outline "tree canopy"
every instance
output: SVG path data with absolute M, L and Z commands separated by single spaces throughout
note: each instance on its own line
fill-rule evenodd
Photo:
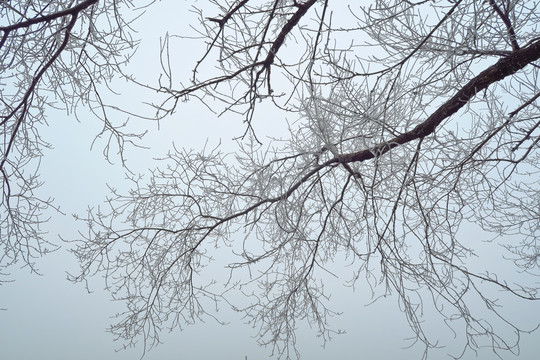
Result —
M 39 166 L 28 172 L 43 146 L 35 124 L 45 121 L 46 107 L 59 106 L 49 97 L 54 94 L 69 110 L 92 109 L 110 136 L 105 155 L 113 142 L 120 148 L 141 136 L 109 121 L 109 108 L 100 100 L 98 83 L 119 75 L 155 93 L 157 100 L 151 104 L 155 120 L 176 116 L 185 101 L 200 101 L 218 114 L 232 114 L 245 124 L 232 153 L 223 151 L 219 144 L 195 151 L 176 146 L 146 178 L 133 175 L 131 190 L 114 190 L 104 205 L 91 209 L 84 218 L 87 228 L 72 250 L 82 268 L 70 280 L 84 283 L 97 274 L 105 277 L 107 290 L 126 308 L 110 330 L 129 345 L 142 338 L 146 347 L 158 344 L 160 331 L 216 316 L 211 304 L 228 303 L 254 326 L 261 344 L 270 345 L 281 358 L 299 357 L 294 336 L 298 321 L 307 321 L 326 342 L 335 331 L 327 321 L 340 309 L 333 309 L 323 280 L 337 267 L 348 267 L 350 277 L 339 279 L 349 286 L 369 287 L 374 297 L 395 295 L 416 339 L 425 345 L 425 356 L 440 343 L 422 326 L 427 307 L 464 339 L 459 357 L 488 343 L 497 354 L 519 346 L 505 335 L 509 329 L 517 336 L 534 329 L 521 329 L 498 305 L 501 289 L 511 299 L 538 300 L 540 213 L 539 169 L 540 114 L 539 109 L 540 10 L 538 1 L 496 0 L 332 2 L 328 0 L 210 1 L 193 6 L 200 19 L 192 34 L 166 34 L 161 45 L 161 75 L 150 84 L 124 73 L 121 65 L 129 60 L 137 44 L 121 7 L 129 8 L 131 1 L 96 0 L 64 4 L 34 1 L 2 2 L 1 79 L 12 82 L 2 90 L 2 214 L 0 229 L 5 250 L 0 265 L 8 265 L 21 257 L 28 262 L 42 251 L 46 239 L 39 232 L 40 210 L 54 203 L 33 197 Z M 508 274 L 475 265 L 477 240 L 459 230 L 464 223 L 473 223 L 492 234 L 492 242 L 504 246 L 507 260 L 522 274 L 518 283 L 508 282 Z M 191 41 L 201 41 L 207 47 L 190 71 L 175 67 L 173 57 Z M 215 282 L 207 272 L 216 248 L 228 248 L 233 259 L 226 264 L 230 276 L 223 282 Z M 275 107 L 275 123 L 288 129 L 279 139 L 265 137 L 257 120 L 269 106 Z
M 2 140 L 0 159 L 1 188 L 0 219 L 0 236 L 3 249 L 0 259 L 0 270 L 21 261 L 34 269 L 35 258 L 56 248 L 57 244 L 51 242 L 41 229 L 47 208 L 58 208 L 51 198 L 40 198 L 35 191 L 43 184 L 39 177 L 40 160 L 45 149 L 51 146 L 40 136 L 40 128 L 47 125 L 47 111 L 53 109 L 64 109 L 76 117 L 81 112 L 91 111 L 103 124 L 102 136 L 109 136 L 109 142 L 103 153 L 108 156 L 109 148 L 116 141 L 121 148 L 138 134 L 125 133 L 109 118 L 107 108 L 100 96 L 99 87 L 117 75 L 119 67 L 128 61 L 138 43 L 132 37 L 129 20 L 120 13 L 130 6 L 131 1 L 100 1 L 96 0 L 57 2 L 35 0 L 0 2 L 0 80 L 0 133 Z

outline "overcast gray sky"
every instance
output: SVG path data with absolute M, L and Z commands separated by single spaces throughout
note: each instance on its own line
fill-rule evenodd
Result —
M 71 115 L 51 110 L 48 115 L 50 126 L 42 130 L 45 140 L 50 141 L 55 148 L 46 152 L 41 165 L 44 182 L 42 193 L 52 195 L 67 215 L 53 214 L 47 228 L 51 241 L 62 244 L 62 249 L 36 261 L 42 276 L 28 273 L 27 269 L 12 268 L 11 278 L 16 281 L 0 285 L 0 308 L 8 309 L 0 312 L 0 359 L 15 360 L 93 360 L 98 359 L 125 360 L 138 359 L 142 354 L 142 346 L 116 352 L 123 345 L 105 331 L 111 321 L 109 317 L 122 310 L 122 304 L 110 302 L 109 294 L 102 290 L 104 285 L 100 278 L 94 278 L 90 286 L 95 291 L 89 295 L 82 285 L 74 285 L 66 281 L 66 271 L 76 272 L 78 264 L 68 251 L 70 244 L 59 242 L 58 234 L 67 239 L 77 239 L 77 230 L 84 230 L 82 223 L 76 223 L 70 213 L 83 214 L 88 205 L 100 205 L 108 193 L 107 183 L 118 188 L 126 187 L 125 172 L 117 160 L 114 164 L 106 163 L 101 153 L 104 144 L 98 141 L 90 152 L 93 135 L 99 133 L 100 125 L 89 115 L 79 124 Z M 388 297 L 368 306 L 371 301 L 368 289 L 351 290 L 340 285 L 344 278 L 327 285 L 332 288 L 332 308 L 344 314 L 334 320 L 334 328 L 346 330 L 346 334 L 338 335 L 323 349 L 320 340 L 305 326 L 299 330 L 299 348 L 304 360 L 335 359 L 345 360 L 360 359 L 380 360 L 402 358 L 420 358 L 423 347 L 418 345 L 405 349 L 410 343 L 406 338 L 411 335 L 395 297 Z M 183 331 L 163 332 L 162 344 L 145 355 L 147 360 L 191 359 L 214 360 L 260 360 L 270 358 L 270 349 L 259 348 L 254 337 L 257 333 L 224 306 L 217 315 L 230 322 L 226 327 L 211 321 L 186 327 Z M 200 148 L 207 140 L 214 145 L 221 139 L 226 146 L 242 127 L 241 120 L 228 115 L 218 119 L 201 105 L 185 103 L 176 115 L 162 123 L 159 132 L 154 124 L 142 121 L 136 126 L 152 130 L 142 143 L 151 150 L 127 149 L 128 167 L 141 172 L 156 165 L 152 158 L 164 155 L 173 141 L 179 147 Z M 186 2 L 178 2 L 178 9 L 171 9 L 169 4 L 157 3 L 152 12 L 138 22 L 144 42 L 130 68 L 135 75 L 147 72 L 147 64 L 157 60 L 160 36 L 168 30 L 172 32 L 186 31 L 193 18 L 186 10 Z M 522 352 L 518 357 L 509 354 L 503 359 L 536 359 L 540 348 L 539 333 L 521 338 Z M 516 304 L 507 310 L 526 324 L 532 319 L 538 319 L 540 304 Z M 435 323 L 431 329 L 444 335 L 451 346 L 434 352 L 434 358 L 447 358 L 446 353 L 456 353 L 451 333 Z M 270 118 L 283 114 L 264 112 L 255 122 L 262 132 L 278 131 L 271 124 Z M 145 93 L 126 88 L 120 97 L 109 99 L 126 104 L 140 100 Z M 186 64 L 185 71 L 189 71 L 197 52 L 192 40 L 182 54 L 175 54 Z M 500 255 L 485 246 L 487 257 L 479 258 L 479 266 L 500 263 Z M 464 235 L 477 242 L 488 237 L 476 229 L 463 229 Z M 498 358 L 489 348 L 477 355 L 485 360 Z
M 115 352 L 122 344 L 104 331 L 111 322 L 109 317 L 122 310 L 121 304 L 110 302 L 108 293 L 104 292 L 102 279 L 96 278 L 89 284 L 94 293 L 88 294 L 82 285 L 73 285 L 66 280 L 66 271 L 76 272 L 78 265 L 72 255 L 66 251 L 71 244 L 62 243 L 63 248 L 36 261 L 43 276 L 31 274 L 25 269 L 13 269 L 11 278 L 16 281 L 0 287 L 1 306 L 8 309 L 0 312 L 0 339 L 2 359 L 24 360 L 37 359 L 51 360 L 72 359 L 138 359 L 142 353 L 142 347 Z M 58 111 L 50 122 L 62 125 L 60 131 L 53 125 L 43 133 L 54 145 L 54 149 L 47 152 L 42 164 L 43 179 L 47 181 L 41 191 L 54 194 L 63 212 L 83 214 L 87 205 L 99 205 L 108 193 L 106 183 L 122 189 L 125 170 L 117 165 L 111 165 L 104 161 L 99 148 L 89 150 L 93 138 L 88 136 L 99 130 L 98 124 L 78 123 Z M 383 359 L 397 356 L 409 342 L 403 339 L 409 335 L 407 326 L 394 298 L 385 299 L 366 308 L 371 299 L 369 293 L 342 287 L 336 281 L 332 294 L 332 308 L 345 313 L 335 319 L 335 329 L 344 329 L 346 334 L 338 335 L 323 349 L 320 341 L 308 327 L 298 332 L 300 347 L 304 359 Z M 268 359 L 271 351 L 258 346 L 254 337 L 256 333 L 235 314 L 224 307 L 218 316 L 231 324 L 223 326 L 211 321 L 187 327 L 183 331 L 163 332 L 163 344 L 150 351 L 145 358 L 149 360 L 186 359 L 219 360 Z M 234 126 L 229 126 L 207 114 L 205 118 L 199 116 L 206 111 L 202 107 L 197 111 L 193 110 L 173 121 L 163 123 L 160 132 L 152 131 L 146 140 L 152 147 L 152 151 L 134 151 L 138 161 L 134 167 L 141 170 L 155 165 L 151 158 L 165 152 L 170 141 L 190 147 L 202 146 L 206 140 L 217 142 L 221 138 L 225 144 L 234 137 Z M 76 230 L 85 230 L 70 217 L 54 214 L 47 226 L 51 240 L 58 242 L 57 233 L 67 240 L 77 238 Z M 407 356 L 420 353 L 416 351 L 407 351 Z

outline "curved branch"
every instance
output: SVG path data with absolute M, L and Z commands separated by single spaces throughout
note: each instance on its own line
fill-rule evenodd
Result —
M 423 138 L 433 133 L 440 124 L 467 104 L 476 94 L 508 76 L 512 75 L 536 60 L 540 59 L 540 40 L 538 40 L 527 47 L 513 52 L 485 70 L 472 79 L 465 85 L 451 98 L 441 106 L 424 121 L 413 129 L 378 145 L 374 147 L 357 152 L 342 155 L 338 158 L 334 158 L 332 162 L 341 162 L 346 163 L 363 161 L 377 157 L 387 152 L 396 147 L 415 140 Z
M 28 27 L 32 25 L 37 24 L 43 22 L 48 22 L 53 20 L 64 16 L 71 15 L 75 16 L 81 11 L 97 3 L 99 0 L 87 0 L 77 5 L 68 9 L 51 14 L 21 22 L 19 23 L 3 27 L 0 27 L 0 31 L 9 32 L 18 29 Z

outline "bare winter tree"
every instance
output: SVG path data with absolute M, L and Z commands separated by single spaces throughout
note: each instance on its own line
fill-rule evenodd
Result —
M 540 10 L 538 1 L 494 0 L 344 2 L 323 0 L 214 0 L 210 10 L 200 11 L 199 35 L 208 47 L 193 68 L 189 82 L 174 82 L 169 54 L 174 53 L 178 37 L 165 38 L 162 49 L 163 74 L 153 88 L 164 97 L 157 116 L 169 115 L 187 99 L 199 99 L 210 107 L 241 116 L 246 126 L 235 153 L 225 154 L 218 147 L 196 153 L 174 148 L 146 182 L 135 176 L 131 192 L 115 192 L 105 206 L 88 213 L 88 232 L 73 251 L 81 263 L 81 273 L 73 275 L 73 281 L 85 281 L 95 274 L 103 275 L 114 299 L 125 302 L 127 308 L 110 330 L 129 344 L 141 338 L 148 347 L 157 344 L 162 327 L 178 327 L 213 314 L 211 304 L 243 297 L 244 302 L 230 304 L 257 328 L 261 344 L 270 345 L 280 357 L 294 358 L 296 321 L 307 320 L 326 341 L 334 331 L 326 322 L 334 313 L 322 280 L 340 258 L 352 270 L 349 285 L 370 285 L 374 296 L 395 294 L 417 340 L 425 343 L 425 357 L 437 343 L 422 325 L 425 308 L 437 311 L 440 320 L 463 338 L 463 354 L 489 343 L 496 353 L 516 350 L 519 344 L 506 336 L 509 329 L 518 337 L 524 331 L 497 306 L 501 290 L 515 299 L 538 300 L 540 215 L 539 166 L 540 117 L 539 106 Z M 493 269 L 474 267 L 475 240 L 458 231 L 465 220 L 479 225 L 505 247 L 516 269 L 525 271 L 522 283 L 510 283 Z M 270 142 L 257 129 L 257 110 L 261 103 L 274 104 L 280 113 L 295 119 L 286 138 Z M 40 28 L 58 35 L 47 42 L 50 56 L 40 62 L 43 69 L 64 46 L 78 16 L 87 16 L 94 8 L 80 9 L 42 23 Z M 228 264 L 230 275 L 226 284 L 211 282 L 205 270 L 216 247 L 229 247 L 236 259 Z M 24 93 L 15 93 L 21 103 L 3 123 L 5 134 L 15 134 L 22 114 L 31 119 Z M 16 191 L 8 186 L 17 156 L 3 161 L 4 199 L 12 199 Z M 27 151 L 9 144 L 4 146 L 4 154 Z M 3 37 L 24 45 L 7 27 Z M 82 67 L 80 76 L 86 79 L 93 71 Z M 24 82 L 29 89 L 41 72 Z M 11 31 L 30 31 L 30 27 L 19 25 Z M 93 32 L 82 29 L 80 42 Z M 510 241 L 508 235 L 519 235 L 520 242 Z M 485 309 L 481 312 L 473 305 L 479 302 Z M 86 55 L 81 45 L 75 54 Z
M 21 261 L 35 271 L 35 258 L 57 247 L 45 238 L 41 229 L 46 209 L 53 208 L 58 209 L 51 198 L 42 198 L 35 192 L 42 184 L 39 178 L 40 159 L 43 149 L 50 146 L 40 135 L 41 129 L 47 125 L 46 114 L 50 109 L 62 109 L 77 116 L 77 109 L 89 109 L 103 122 L 103 132 L 98 135 L 108 137 L 105 155 L 117 144 L 119 150 L 137 134 L 123 133 L 122 127 L 109 120 L 110 107 L 102 102 L 98 85 L 112 78 L 133 52 L 138 43 L 130 35 L 130 22 L 123 16 L 132 5 L 130 0 L 45 1 L 39 0 L 20 0 L 16 1 L 0 1 L 0 180 L 1 184 L 0 219 L 0 273 L 11 265 Z

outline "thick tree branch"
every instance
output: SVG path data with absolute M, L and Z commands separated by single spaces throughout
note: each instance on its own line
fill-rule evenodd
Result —
M 472 79 L 450 99 L 446 102 L 424 121 L 413 129 L 396 137 L 371 148 L 357 152 L 342 155 L 338 158 L 332 160 L 333 163 L 340 162 L 344 163 L 359 162 L 374 158 L 381 155 L 398 146 L 427 136 L 434 132 L 439 125 L 446 119 L 455 113 L 468 103 L 476 94 L 508 76 L 512 75 L 534 61 L 540 59 L 540 40 L 538 40 L 527 47 L 516 51 L 501 59 L 496 63 L 488 68 Z
M 273 43 L 271 48 L 264 62 L 264 67 L 268 67 L 272 64 L 277 53 L 283 44 L 287 35 L 290 33 L 309 9 L 309 8 L 315 4 L 317 0 L 310 0 L 303 4 L 298 4 L 298 10 L 289 20 L 283 27 Z
M 87 0 L 77 5 L 68 9 L 51 14 L 36 18 L 25 21 L 4 27 L 0 27 L 0 31 L 9 32 L 18 29 L 28 27 L 32 25 L 37 24 L 42 22 L 46 22 L 69 15 L 75 16 L 81 11 L 97 3 L 99 0 Z

